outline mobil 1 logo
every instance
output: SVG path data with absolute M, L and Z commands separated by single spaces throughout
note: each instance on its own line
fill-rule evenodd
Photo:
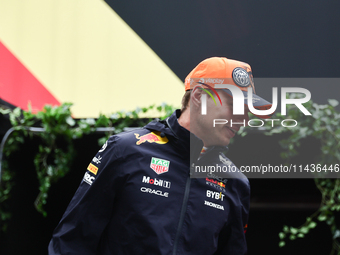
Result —
M 142 181 L 142 183 L 146 183 L 158 186 L 163 187 L 170 189 L 171 183 L 170 181 L 167 181 L 155 178 L 151 178 L 148 176 L 143 176 Z

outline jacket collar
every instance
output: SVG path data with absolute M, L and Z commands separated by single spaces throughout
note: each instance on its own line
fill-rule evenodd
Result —
M 186 153 L 190 153 L 190 160 L 191 164 L 196 162 L 198 158 L 203 147 L 203 142 L 197 137 L 192 133 L 183 127 L 178 123 L 178 119 L 182 113 L 178 108 L 171 116 L 165 120 L 161 121 L 157 120 L 158 121 L 153 121 L 146 125 L 145 128 L 162 132 L 168 136 L 172 136 L 175 143 L 180 146 L 183 147 Z
M 165 120 L 161 121 L 155 120 L 146 125 L 145 128 L 162 132 L 168 136 L 172 136 L 175 143 L 181 147 L 184 148 L 185 152 L 190 152 L 190 161 L 191 165 L 196 163 L 200 155 L 200 153 L 203 147 L 203 143 L 201 139 L 200 139 L 192 133 L 183 127 L 178 123 L 178 119 L 182 113 L 178 108 L 172 115 Z M 221 152 L 225 153 L 229 148 L 225 146 L 212 146 L 207 148 L 207 155 L 214 151 L 215 152 Z

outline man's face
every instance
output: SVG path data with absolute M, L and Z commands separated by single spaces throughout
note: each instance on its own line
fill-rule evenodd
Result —
M 200 112 L 197 116 L 196 114 L 197 119 L 196 123 L 198 131 L 196 135 L 202 139 L 205 146 L 225 146 L 229 144 L 231 139 L 233 138 L 243 124 L 247 125 L 249 119 L 248 116 L 248 108 L 245 104 L 245 110 L 243 115 L 233 115 L 233 98 L 229 96 L 225 91 L 217 90 L 222 102 L 222 106 L 219 101 L 215 96 L 215 99 L 217 104 L 216 106 L 214 102 L 210 96 L 207 96 L 207 114 L 203 116 Z M 214 123 L 214 119 L 221 119 L 229 121 L 225 124 L 215 124 L 215 128 L 213 125 Z

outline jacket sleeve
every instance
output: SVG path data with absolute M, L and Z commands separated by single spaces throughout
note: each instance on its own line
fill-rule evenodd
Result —
M 112 213 L 115 196 L 119 187 L 120 169 L 119 165 L 120 159 L 119 146 L 117 146 L 117 137 L 112 136 L 102 147 L 89 165 L 81 183 L 54 232 L 48 248 L 49 255 L 64 254 L 79 254 L 84 255 L 95 254 L 98 247 L 99 241 L 104 230 L 110 219 Z
M 236 184 L 234 190 L 236 195 L 234 199 L 237 197 L 237 202 L 231 205 L 232 212 L 230 214 L 230 218 L 229 222 L 221 232 L 219 238 L 217 251 L 214 255 L 242 255 L 247 254 L 247 246 L 245 234 L 248 222 L 249 211 L 250 203 L 250 187 L 248 179 L 235 179 L 232 181 Z

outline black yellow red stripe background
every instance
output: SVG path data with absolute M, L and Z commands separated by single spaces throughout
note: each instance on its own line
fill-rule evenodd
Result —
M 12 104 L 21 106 L 25 110 L 30 100 L 34 110 L 41 109 L 42 104 L 49 103 L 74 102 L 72 110 L 75 117 L 96 117 L 100 112 L 106 114 L 123 109 L 128 110 L 166 101 L 170 104 L 178 106 L 183 92 L 183 80 L 195 65 L 205 58 L 213 56 L 224 56 L 245 61 L 251 64 L 255 77 L 338 77 L 338 60 L 340 56 L 339 16 L 336 11 L 340 7 L 338 2 L 332 1 L 307 3 L 290 0 L 274 4 L 268 0 L 259 2 L 255 1 L 165 1 L 153 0 L 147 1 L 57 0 L 0 0 L 0 66 L 0 98 Z
M 121 110 L 131 110 L 137 107 L 148 106 L 152 104 L 160 104 L 166 100 L 168 104 L 179 105 L 180 97 L 183 93 L 183 86 L 180 80 L 152 50 L 144 42 L 105 2 L 97 0 L 80 1 L 50 0 L 40 0 L 18 1 L 0 1 L 0 52 L 1 56 L 0 85 L 0 98 L 14 105 L 27 109 L 28 102 L 30 102 L 34 111 L 40 110 L 45 103 L 56 105 L 62 102 L 70 102 L 74 103 L 72 110 L 75 117 L 95 117 L 102 113 L 107 114 Z

